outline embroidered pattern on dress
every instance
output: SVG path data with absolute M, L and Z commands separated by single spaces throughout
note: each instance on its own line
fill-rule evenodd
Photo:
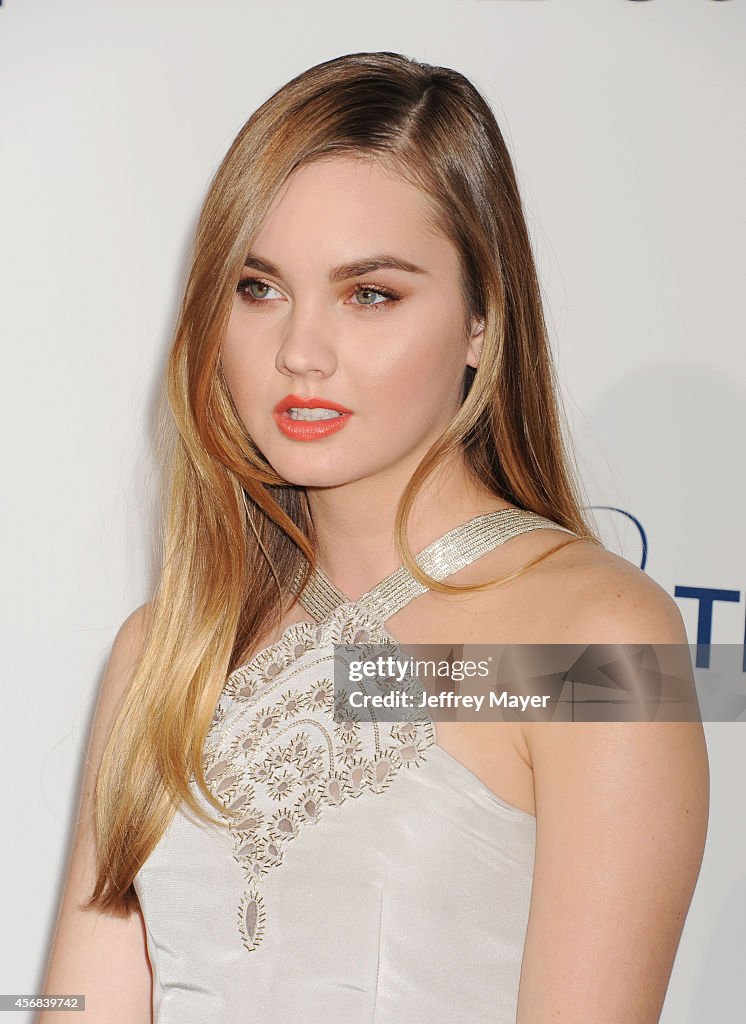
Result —
M 380 622 L 352 604 L 340 605 L 323 623 L 301 622 L 290 625 L 280 639 L 227 677 L 205 745 L 204 768 L 209 789 L 225 807 L 241 813 L 235 818 L 218 813 L 233 837 L 233 854 L 248 884 L 238 907 L 238 926 L 244 947 L 251 952 L 262 943 L 267 917 L 260 884 L 268 872 L 282 863 L 287 845 L 334 807 L 367 793 L 382 794 L 401 771 L 417 767 L 425 762 L 427 748 L 436 741 L 430 716 L 413 715 L 411 720 L 388 722 L 362 721 L 348 705 L 348 694 L 341 689 L 334 693 L 331 644 L 348 644 L 371 645 L 395 655 L 399 649 Z

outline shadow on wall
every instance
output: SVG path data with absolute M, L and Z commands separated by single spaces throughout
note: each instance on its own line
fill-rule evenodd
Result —
M 716 544 L 744 545 L 740 514 L 746 500 L 746 479 L 736 460 L 746 431 L 746 404 L 743 393 L 722 373 L 707 364 L 654 364 L 623 378 L 586 411 L 586 420 L 611 469 L 610 505 L 616 505 L 640 519 L 649 539 L 651 558 L 664 544 L 668 553 L 691 549 L 686 561 L 697 571 L 697 539 L 713 533 Z M 619 512 L 594 511 L 596 521 L 610 547 L 639 565 L 641 549 L 639 530 Z M 732 563 L 746 566 L 746 557 L 735 558 Z M 737 586 L 741 581 L 733 578 L 730 585 Z M 589 479 L 599 478 L 591 469 Z
M 730 792 L 725 795 L 722 775 L 713 795 L 707 843 L 700 876 L 704 883 L 695 892 L 690 915 L 682 937 L 692 949 L 696 941 L 700 958 L 688 963 L 689 985 L 691 1004 L 685 1007 L 685 1018 L 679 1013 L 672 1015 L 671 1021 L 701 1022 L 708 1021 L 729 1024 L 742 1021 L 744 1001 L 743 972 L 746 961 L 746 876 L 743 872 L 745 831 L 740 814 L 732 813 L 741 803 L 733 798 L 740 793 L 735 773 L 742 774 L 743 759 L 741 751 L 743 723 L 730 723 L 714 727 L 711 723 L 707 728 L 709 751 L 716 756 L 721 747 L 729 747 L 730 754 L 723 763 L 732 765 Z M 740 866 L 737 874 L 724 863 L 725 857 Z M 718 780 L 717 767 L 713 774 L 713 784 Z

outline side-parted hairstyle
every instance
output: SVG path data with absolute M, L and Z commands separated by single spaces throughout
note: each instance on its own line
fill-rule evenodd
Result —
M 225 679 L 262 638 L 278 628 L 296 570 L 316 568 L 316 539 L 304 489 L 280 478 L 249 437 L 237 413 L 221 371 L 219 355 L 244 261 L 274 197 L 296 167 L 337 155 L 378 161 L 428 195 L 436 228 L 456 246 L 460 259 L 465 325 L 477 316 L 485 325 L 479 368 L 465 367 L 463 403 L 451 424 L 422 460 L 401 498 L 394 527 L 401 562 L 425 585 L 444 594 L 480 590 L 514 578 L 568 543 L 567 539 L 510 575 L 469 588 L 431 580 L 418 566 L 406 540 L 408 514 L 419 487 L 444 457 L 461 452 L 474 477 L 497 497 L 548 518 L 595 544 L 601 543 L 583 515 L 577 474 L 571 469 L 534 259 L 512 162 L 491 108 L 469 80 L 452 69 L 420 63 L 395 52 L 348 54 L 308 69 L 270 96 L 243 126 L 213 178 L 197 227 L 190 269 L 170 350 L 162 397 L 158 447 L 166 475 L 161 521 L 159 568 L 143 648 L 105 749 L 96 784 L 97 873 L 93 894 L 84 906 L 127 917 L 138 904 L 133 880 L 182 802 L 202 820 L 209 821 L 189 790 L 192 775 L 212 808 L 226 811 L 207 788 L 202 765 L 203 746 Z

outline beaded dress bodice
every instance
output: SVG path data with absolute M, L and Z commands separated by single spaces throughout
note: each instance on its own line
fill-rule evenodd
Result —
M 363 720 L 335 699 L 333 677 L 334 644 L 397 645 L 384 623 L 426 589 L 402 566 L 357 601 L 349 601 L 318 568 L 298 599 L 313 620 L 291 623 L 277 640 L 230 674 L 220 696 L 204 748 L 205 778 L 212 793 L 233 815 L 218 815 L 224 827 L 206 825 L 181 808 L 135 878 L 153 971 L 153 1024 L 237 1024 L 244 1021 L 356 1024 L 360 1022 L 450 1024 L 513 1021 L 530 899 L 535 839 L 534 816 L 505 802 L 437 744 L 432 720 L 418 715 L 396 721 Z M 442 580 L 511 537 L 539 527 L 571 532 L 533 513 L 508 508 L 474 518 L 427 546 L 415 560 L 433 578 Z M 212 817 L 217 815 L 191 781 L 194 796 Z

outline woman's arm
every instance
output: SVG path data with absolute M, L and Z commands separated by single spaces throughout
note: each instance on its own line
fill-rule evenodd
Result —
M 115 714 L 129 684 L 135 661 L 143 640 L 148 606 L 144 604 L 126 619 L 116 636 L 101 686 L 92 728 L 82 790 L 79 815 L 53 943 L 42 993 L 52 995 L 85 994 L 85 1020 L 102 1024 L 151 1024 L 151 976 L 142 915 L 138 911 L 125 920 L 91 910 L 82 912 L 77 905 L 90 897 L 94 883 L 95 834 L 93 827 L 93 797 L 96 775 Z M 37 1024 L 69 1024 L 70 1012 L 44 1011 L 37 1017 Z
M 699 722 L 642 722 L 530 723 L 525 730 L 534 772 L 537 825 L 535 872 L 519 994 L 517 1024 L 548 1024 L 553 1021 L 581 1024 L 657 1024 L 702 860 L 709 808 L 709 770 L 703 730 Z M 610 570 L 607 565 L 593 580 L 571 632 L 585 644 L 688 644 L 677 604 L 644 573 Z

